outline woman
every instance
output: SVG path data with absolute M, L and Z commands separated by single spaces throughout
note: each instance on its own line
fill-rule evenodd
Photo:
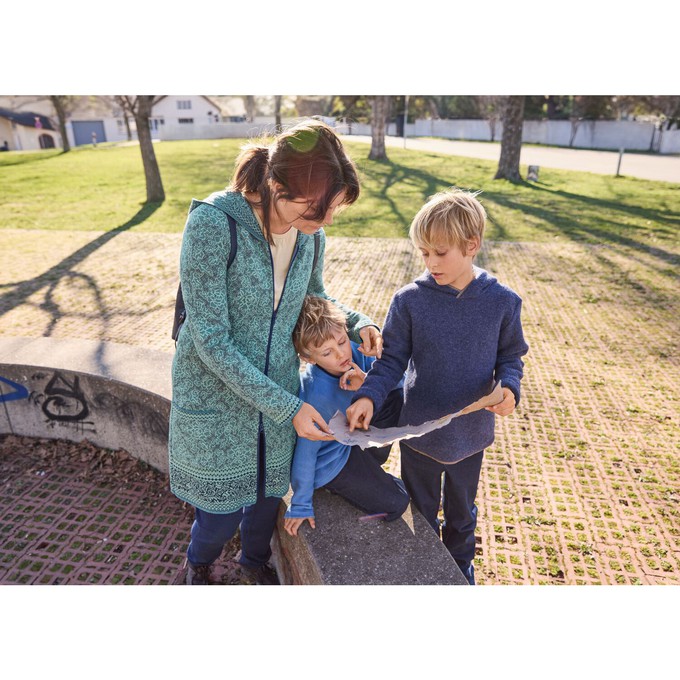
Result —
M 321 226 L 332 223 L 335 211 L 356 201 L 360 191 L 356 170 L 333 130 L 319 121 L 303 122 L 278 135 L 270 146 L 247 144 L 238 159 L 231 186 L 203 201 L 193 201 L 184 233 L 180 259 L 180 277 L 187 317 L 178 340 L 172 371 L 173 385 L 169 443 L 171 489 L 176 496 L 196 507 L 187 554 L 187 584 L 210 584 L 212 564 L 241 525 L 241 565 L 254 574 L 257 583 L 276 583 L 276 576 L 267 565 L 280 498 L 288 492 L 290 464 L 297 435 L 314 440 L 331 440 L 328 427 L 316 409 L 298 399 L 299 361 L 292 343 L 292 333 L 306 294 L 326 296 L 323 281 L 325 237 Z M 347 317 L 349 333 L 367 355 L 379 356 L 383 345 L 378 330 L 367 317 L 341 306 Z M 232 246 L 228 215 L 236 222 L 236 256 L 228 266 Z

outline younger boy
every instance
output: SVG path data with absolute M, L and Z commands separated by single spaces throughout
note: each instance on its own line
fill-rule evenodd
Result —
M 390 446 L 365 450 L 334 441 L 312 441 L 299 436 L 294 453 L 291 474 L 292 500 L 284 519 L 284 527 L 289 534 L 295 535 L 306 519 L 315 528 L 314 512 L 312 502 L 314 489 L 324 487 L 340 495 L 368 514 L 385 514 L 384 520 L 390 521 L 399 518 L 408 506 L 409 498 L 402 482 L 383 470 L 381 466 L 389 455 Z M 293 333 L 293 342 L 299 354 L 308 364 L 301 378 L 300 398 L 315 407 L 327 423 L 339 409 L 342 413 L 349 405 L 352 394 L 362 383 L 375 358 L 361 354 L 356 343 L 350 341 L 346 329 L 344 315 L 336 306 L 322 298 L 310 296 L 305 298 L 299 319 Z M 398 379 L 395 386 L 386 396 L 384 407 L 374 422 L 382 427 L 395 426 L 404 397 Z
M 381 360 L 376 362 L 346 412 L 350 430 L 369 427 L 374 411 L 380 410 L 386 396 L 407 368 L 404 389 L 404 403 L 398 425 L 419 424 L 455 412 L 489 393 L 497 380 L 502 381 L 504 400 L 498 405 L 452 420 L 450 424 L 420 437 L 401 442 L 401 476 L 414 503 L 439 536 L 440 501 L 443 506 L 442 540 L 469 582 L 474 585 L 475 530 L 477 514 L 475 501 L 484 450 L 494 441 L 494 414 L 505 416 L 513 412 L 520 398 L 520 381 L 524 372 L 522 357 L 528 350 L 520 322 L 521 300 L 517 294 L 472 262 L 481 248 L 486 216 L 484 209 L 474 194 L 455 189 L 435 194 L 416 214 L 408 233 L 415 246 L 421 251 L 427 270 L 412 283 L 399 290 L 393 297 L 383 331 L 383 351 Z

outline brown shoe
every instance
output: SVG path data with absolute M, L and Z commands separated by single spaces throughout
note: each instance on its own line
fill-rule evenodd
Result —
M 188 567 L 185 584 L 188 585 L 212 585 L 212 565 L 200 565 L 194 566 L 188 563 Z
M 255 580 L 256 585 L 280 585 L 280 583 L 276 571 L 266 564 L 258 567 L 251 567 L 241 564 L 240 567 L 246 574 Z

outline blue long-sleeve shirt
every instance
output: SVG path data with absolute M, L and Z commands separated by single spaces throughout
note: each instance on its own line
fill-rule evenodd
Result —
M 336 477 L 347 462 L 351 447 L 336 441 L 312 441 L 298 436 L 293 458 L 291 474 L 292 500 L 285 517 L 314 517 L 312 500 L 314 489 L 322 487 Z M 328 423 L 337 410 L 345 413 L 355 392 L 341 389 L 339 385 L 339 377 L 331 375 L 317 365 L 308 364 L 301 377 L 301 384 L 299 394 L 300 399 L 312 405 Z M 351 341 L 352 351 L 352 361 L 366 373 L 374 362 L 374 357 L 368 357 L 358 352 L 358 344 Z
M 484 270 L 474 266 L 474 280 L 461 292 L 449 286 L 440 286 L 427 271 L 394 295 L 384 324 L 382 357 L 373 366 L 361 388 L 352 394 L 351 402 L 366 396 L 374 402 L 374 413 L 379 410 L 389 392 L 406 371 L 403 406 L 398 425 L 418 425 L 457 411 L 489 393 L 497 379 L 514 393 L 517 404 L 520 400 L 520 383 L 523 373 L 522 357 L 528 351 L 520 320 L 521 298 Z M 447 426 L 408 441 L 409 447 L 444 463 L 453 463 L 488 447 L 494 440 L 494 414 L 484 409 L 452 420 Z

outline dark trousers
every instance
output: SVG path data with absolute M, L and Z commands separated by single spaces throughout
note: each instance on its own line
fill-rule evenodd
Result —
M 191 539 L 187 552 L 188 562 L 195 566 L 212 564 L 220 555 L 225 545 L 235 534 L 240 524 L 241 534 L 241 554 L 240 563 L 248 566 L 257 567 L 266 563 L 271 556 L 270 543 L 277 520 L 280 498 L 264 497 L 264 438 L 260 432 L 258 451 L 258 487 L 256 503 L 227 514 L 215 514 L 195 508 L 195 518 L 191 530 Z
M 396 426 L 403 406 L 403 388 L 396 388 L 389 393 L 379 412 L 372 417 L 371 426 L 382 429 Z M 364 451 L 369 454 L 381 465 L 385 463 L 389 456 L 391 449 L 391 445 L 387 445 L 382 447 L 370 447 Z
M 368 452 L 357 446 L 353 446 L 346 464 L 335 478 L 328 483 L 324 487 L 348 500 L 351 504 L 369 514 L 386 513 L 385 520 L 390 521 L 397 519 L 404 513 L 409 503 L 409 496 L 402 481 L 383 470 L 379 462 Z
M 480 451 L 454 464 L 443 464 L 413 450 L 405 442 L 401 440 L 401 476 L 414 504 L 439 536 L 440 530 L 438 514 L 441 505 L 445 517 L 441 527 L 441 538 L 444 544 L 470 583 L 474 583 L 475 528 L 477 521 L 477 508 L 475 503 L 484 451 Z

